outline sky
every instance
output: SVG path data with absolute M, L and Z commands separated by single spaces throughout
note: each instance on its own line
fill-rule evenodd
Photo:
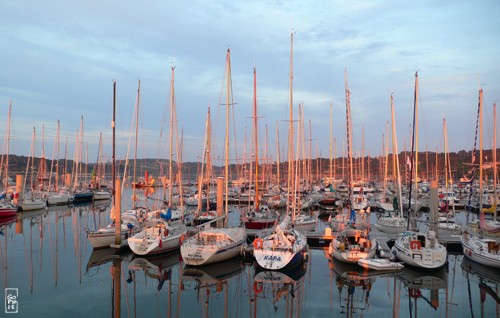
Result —
M 500 1 L 357 1 L 126 1 L 33 1 L 3 0 L 0 15 L 0 132 L 6 136 L 8 105 L 12 103 L 10 154 L 29 155 L 35 126 L 34 155 L 40 156 L 44 147 L 45 157 L 74 158 L 76 145 L 84 144 L 83 161 L 94 162 L 98 159 L 100 133 L 103 137 L 103 161 L 111 158 L 112 130 L 113 79 L 117 84 L 116 111 L 117 159 L 133 158 L 135 141 L 134 113 L 139 79 L 140 86 L 137 157 L 168 159 L 172 67 L 175 67 L 174 93 L 179 141 L 182 132 L 182 161 L 198 161 L 202 155 L 208 106 L 211 107 L 213 155 L 215 164 L 223 165 L 226 101 L 225 78 L 226 50 L 231 50 L 232 95 L 234 112 L 230 117 L 230 160 L 249 158 L 253 152 L 251 145 L 252 131 L 253 67 L 257 74 L 257 96 L 259 158 L 276 159 L 276 126 L 282 160 L 286 158 L 290 104 L 290 40 L 293 33 L 293 114 L 296 121 L 299 103 L 303 105 L 305 142 L 313 157 L 330 157 L 331 134 L 335 140 L 334 155 L 339 156 L 345 151 L 346 121 L 345 79 L 347 73 L 353 128 L 353 155 L 383 155 L 383 140 L 390 128 L 390 97 L 393 93 L 399 150 L 409 149 L 416 73 L 419 81 L 418 149 L 443 152 L 446 135 L 449 151 L 469 150 L 473 148 L 479 88 L 484 90 L 484 149 L 491 149 L 493 134 L 493 103 L 500 98 L 500 18 Z M 57 120 L 60 120 L 59 153 L 55 152 Z M 77 142 L 76 135 L 83 125 L 83 143 Z M 442 119 L 447 119 L 445 135 Z

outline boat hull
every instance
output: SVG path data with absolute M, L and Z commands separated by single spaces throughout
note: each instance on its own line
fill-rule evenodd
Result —
M 189 242 L 184 243 L 181 249 L 181 254 L 183 255 L 183 259 L 186 264 L 190 266 L 198 266 L 210 264 L 227 260 L 235 257 L 241 254 L 242 247 L 245 241 L 241 240 L 235 243 L 222 247 L 212 246 L 199 249 L 193 245 Z
M 256 230 L 260 230 L 272 228 L 275 224 L 276 223 L 276 219 L 267 219 L 265 220 L 249 220 L 245 221 L 245 228 L 247 229 Z
M 471 242 L 466 240 L 462 236 L 462 241 L 463 253 L 466 257 L 475 262 L 486 266 L 496 268 L 500 268 L 500 255 L 498 250 L 495 255 L 487 251 L 488 250 L 487 246 L 480 246 L 483 244 L 476 244 L 481 242 L 477 242 L 475 245 Z
M 254 253 L 255 258 L 259 266 L 265 269 L 272 270 L 279 270 L 291 267 L 303 260 L 306 248 L 306 246 L 304 243 L 304 247 L 295 252 L 278 250 L 273 251 L 265 250 L 255 250 Z
M 435 251 L 431 249 L 427 248 L 423 248 L 419 250 L 408 249 L 403 246 L 396 241 L 395 245 L 394 245 L 392 250 L 396 257 L 398 259 L 406 264 L 415 267 L 429 269 L 436 269 L 441 267 L 445 265 L 446 261 L 446 250 L 442 251 Z
M 392 262 L 386 259 L 360 259 L 357 264 L 364 268 L 369 269 L 380 271 L 389 271 L 400 270 L 404 268 L 404 265 L 400 263 L 394 262 Z

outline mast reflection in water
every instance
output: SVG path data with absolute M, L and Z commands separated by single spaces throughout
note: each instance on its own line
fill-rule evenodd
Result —
M 109 207 L 86 205 L 75 207 L 59 207 L 19 214 L 13 220 L 0 220 L 0 245 L 1 287 L 19 289 L 19 317 L 126 317 L 324 317 L 328 316 L 403 317 L 500 317 L 499 283 L 500 279 L 498 271 L 470 262 L 461 255 L 448 255 L 448 265 L 438 271 L 424 272 L 405 268 L 398 273 L 382 273 L 367 271 L 355 265 L 349 266 L 329 258 L 327 251 L 311 249 L 306 261 L 286 271 L 262 271 L 252 263 L 246 264 L 239 257 L 207 267 L 189 267 L 184 264 L 178 252 L 147 258 L 136 258 L 129 251 L 116 255 L 112 249 L 93 250 L 87 240 L 84 228 L 92 228 L 109 223 Z M 130 189 L 125 189 L 124 197 L 130 197 Z M 233 210 L 239 215 L 238 207 Z

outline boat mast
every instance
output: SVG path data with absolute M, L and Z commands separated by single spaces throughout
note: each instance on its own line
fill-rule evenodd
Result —
M 294 162 L 293 161 L 293 133 L 294 135 L 293 126 L 293 32 L 291 32 L 290 59 L 290 71 L 289 78 L 290 84 L 289 82 L 290 87 L 289 94 L 289 122 L 288 155 L 287 189 L 287 212 L 290 211 L 291 206 L 290 205 L 290 200 L 291 192 L 293 181 Z
M 7 191 L 8 185 L 9 187 L 8 180 L 8 172 L 9 164 L 10 144 L 10 125 L 11 117 L 12 103 L 13 102 L 9 101 L 9 106 L 8 117 L 7 128 L 6 143 L 7 141 L 6 156 L 5 168 L 4 187 L 4 191 Z
M 256 76 L 256 70 L 254 66 L 253 73 L 254 77 L 253 78 L 253 86 L 254 90 L 253 101 L 253 118 L 254 134 L 255 156 L 255 209 L 258 210 L 259 208 L 259 186 L 258 182 L 259 180 L 258 176 L 259 170 L 259 165 L 258 142 L 258 133 L 257 110 L 257 99 Z
M 115 153 L 116 155 L 115 139 L 116 135 L 115 134 L 115 127 L 116 105 L 116 80 L 113 80 L 113 116 L 111 125 L 112 127 L 112 189 L 113 203 L 113 207 L 117 206 L 116 205 L 115 200 L 116 181 L 116 177 L 115 160 L 116 160 Z
M 483 101 L 483 92 L 482 87 L 479 91 L 479 149 L 479 204 L 479 211 L 480 215 L 482 213 L 483 193 L 483 137 Z
M 395 168 L 393 172 L 394 173 L 396 173 L 397 182 L 398 186 L 398 194 L 399 208 L 400 216 L 403 217 L 403 209 L 402 202 L 401 197 L 402 199 L 402 193 L 401 178 L 399 161 L 398 150 L 397 138 L 395 120 L 395 114 L 394 107 L 393 96 L 391 93 L 391 108 L 392 140 L 393 152 L 395 155 Z
M 171 88 L 170 86 L 171 91 L 170 98 L 170 122 L 169 126 L 170 130 L 169 143 L 169 193 L 168 206 L 171 207 L 172 205 L 173 193 L 173 182 L 172 178 L 173 170 L 172 164 L 173 154 L 173 136 L 174 114 L 174 109 L 175 105 L 174 94 L 174 71 L 175 67 L 171 67 Z
M 333 170 L 332 159 L 332 151 L 333 133 L 333 127 L 332 112 L 333 106 L 331 101 L 330 103 L 330 140 L 329 147 L 330 145 L 329 153 L 330 151 L 329 164 L 329 174 L 330 180 L 329 182 L 333 183 L 332 174 Z
M 134 175 L 133 180 L 134 186 L 132 187 L 133 191 L 132 197 L 133 207 L 134 209 L 136 206 L 136 201 L 135 190 L 137 185 L 136 178 L 136 168 L 137 156 L 138 134 L 139 111 L 140 99 L 140 80 L 138 80 L 138 85 L 136 101 L 136 110 L 135 108 L 136 114 L 135 136 L 134 158 L 134 162 L 133 169 Z M 144 181 L 147 183 L 148 179 Z
M 345 85 L 346 107 L 346 120 L 347 122 L 346 127 L 346 131 L 348 159 L 349 168 L 348 173 L 348 200 L 351 201 L 353 192 L 352 193 L 353 179 L 352 144 L 351 121 L 350 98 L 350 92 L 348 88 L 348 81 L 347 70 L 345 70 Z M 350 202 L 351 207 L 353 206 L 353 202 Z
M 496 206 L 497 198 L 497 188 L 496 190 L 497 182 L 497 165 L 496 154 L 497 150 L 496 133 L 497 128 L 496 125 L 497 125 L 496 118 L 496 101 L 493 106 L 493 118 L 494 122 L 493 135 L 493 139 L 492 152 L 493 150 L 492 159 L 494 164 L 493 167 L 493 172 L 494 196 L 494 200 L 493 202 Z M 495 220 L 497 214 L 496 209 L 494 210 Z
M 59 191 L 59 165 L 60 145 L 60 121 L 58 118 L 57 124 L 56 143 L 57 143 L 56 148 L 57 155 L 56 158 L 57 158 L 56 165 L 55 187 L 55 191 Z
M 410 162 L 411 164 L 410 169 L 409 192 L 409 204 L 408 210 L 411 211 L 412 186 L 413 170 L 414 166 L 416 166 L 417 157 L 415 157 L 415 162 L 413 159 L 415 152 L 416 137 L 415 134 L 417 119 L 418 115 L 417 110 L 418 112 L 418 71 L 415 74 L 415 79 L 414 102 L 414 106 L 413 123 L 411 141 L 411 157 Z M 410 215 L 408 215 L 407 230 L 409 230 L 410 222 Z M 415 194 L 415 200 L 414 204 L 415 206 L 414 210 L 416 215 L 416 207 L 417 209 L 416 203 L 417 197 Z M 418 189 L 416 186 L 415 193 Z M 415 184 L 418 186 L 418 183 Z
M 228 201 L 229 167 L 229 123 L 230 105 L 231 73 L 230 54 L 230 50 L 228 47 L 227 51 L 226 64 L 227 77 L 226 90 L 226 119 L 225 142 L 225 212 L 224 227 L 228 226 L 227 225 L 228 207 Z
M 281 193 L 281 188 L 280 169 L 280 153 L 279 140 L 278 121 L 276 121 L 276 157 L 277 175 L 277 180 L 278 190 L 278 194 Z

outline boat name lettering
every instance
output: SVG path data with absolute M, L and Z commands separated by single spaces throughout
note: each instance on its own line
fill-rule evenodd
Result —
M 276 261 L 281 262 L 281 257 L 279 256 L 266 256 L 268 255 L 264 256 L 264 260 L 267 261 Z

